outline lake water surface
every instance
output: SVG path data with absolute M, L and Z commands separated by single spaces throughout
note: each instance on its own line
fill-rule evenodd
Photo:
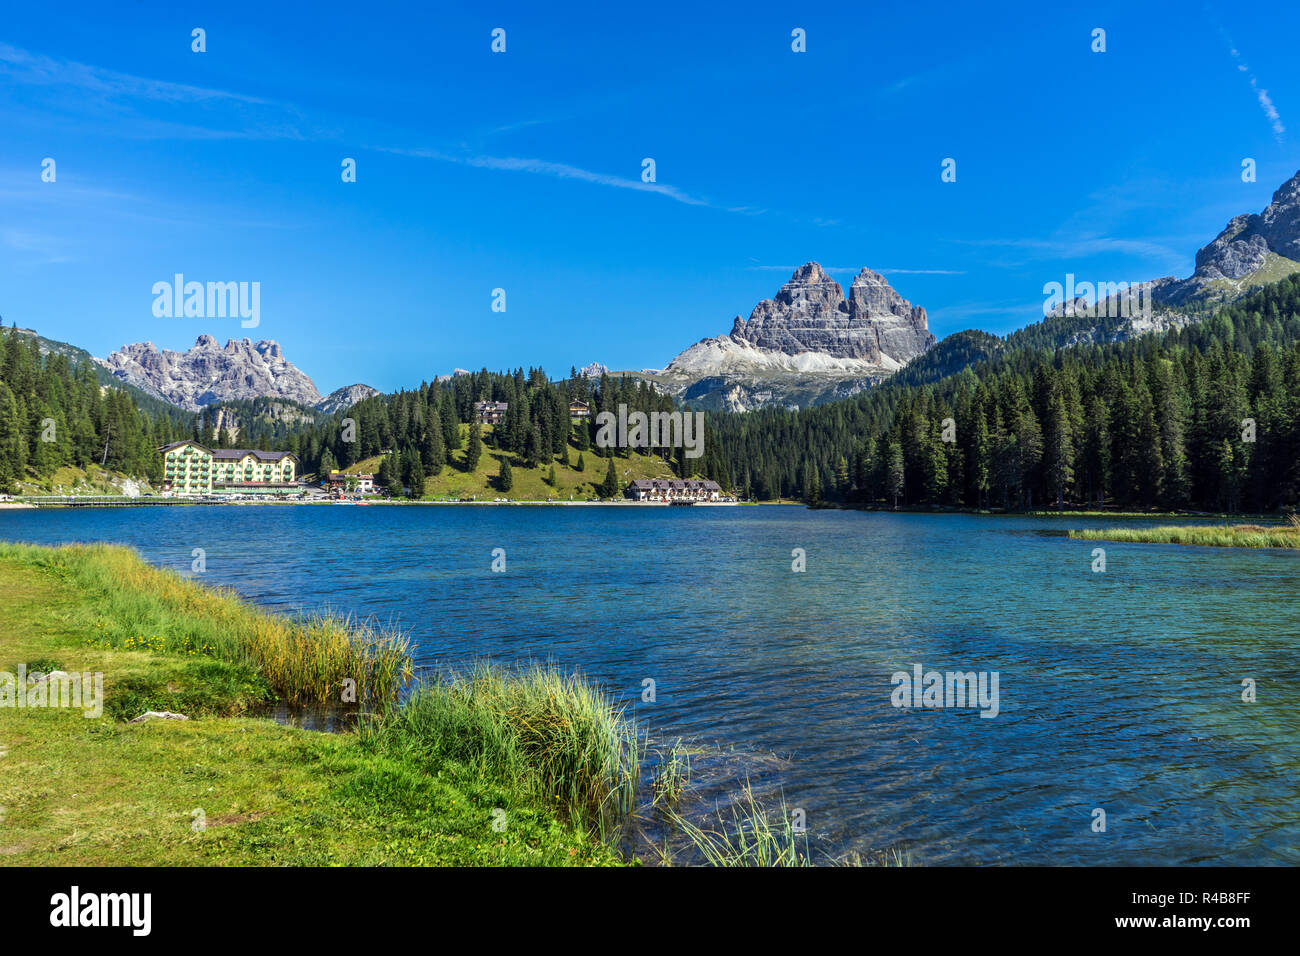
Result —
M 813 848 L 831 855 L 898 847 L 920 864 L 1300 864 L 1300 553 L 1106 543 L 1106 573 L 1091 571 L 1093 543 L 1066 539 L 1064 528 L 1116 525 L 1109 520 L 807 511 L 801 508 L 199 506 L 0 512 L 0 538 L 47 543 L 99 540 L 132 544 L 150 561 L 189 574 L 194 547 L 206 551 L 206 582 L 231 586 L 259 605 L 285 612 L 331 608 L 398 625 L 409 633 L 422 666 L 548 660 L 599 681 L 656 735 L 735 750 L 734 767 L 805 813 Z M 999 714 L 986 720 L 974 709 L 900 709 L 891 704 L 891 675 L 919 664 L 927 670 L 999 673 Z M 1242 680 L 1256 681 L 1258 702 L 1242 702 Z M 506 572 L 491 571 L 494 548 L 506 549 Z M 806 572 L 791 572 L 794 548 L 806 551 Z M 644 679 L 656 681 L 657 701 L 641 702 Z M 1096 807 L 1108 814 L 1105 833 L 1091 831 Z

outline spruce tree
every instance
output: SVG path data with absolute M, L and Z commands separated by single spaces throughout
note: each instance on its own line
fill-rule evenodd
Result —
M 610 458 L 607 471 L 605 478 L 600 487 L 599 492 L 600 496 L 604 498 L 613 499 L 619 496 L 621 488 L 615 466 L 615 460 Z
M 526 467 L 533 468 L 539 467 L 547 456 L 545 446 L 540 427 L 535 425 L 532 429 L 528 439 L 525 461 Z
M 475 472 L 481 459 L 483 446 L 481 425 L 476 421 L 470 424 L 468 444 L 465 459 L 465 470 L 469 473 Z
M 423 468 L 429 475 L 436 477 L 440 472 L 447 459 L 446 447 L 444 443 L 444 435 L 437 407 L 430 407 L 421 439 L 420 457 Z
M 897 508 L 899 499 L 905 492 L 904 477 L 904 463 L 902 447 L 898 442 L 890 441 L 887 452 L 887 468 L 885 493 L 888 498 L 892 499 L 893 508 Z

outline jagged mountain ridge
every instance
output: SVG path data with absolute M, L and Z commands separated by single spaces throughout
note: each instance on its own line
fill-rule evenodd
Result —
M 767 404 L 802 405 L 849 395 L 877 383 L 935 344 L 935 338 L 929 331 L 925 309 L 907 302 L 880 274 L 864 267 L 853 281 L 847 297 L 839 283 L 829 277 L 817 262 L 798 267 L 773 298 L 758 302 L 747 320 L 736 315 L 730 334 L 703 339 L 677 356 L 663 371 L 647 375 L 663 389 L 696 406 L 742 410 Z
M 363 383 L 345 386 L 322 398 L 313 380 L 287 360 L 276 340 L 231 339 L 222 347 L 212 335 L 198 335 L 194 346 L 185 352 L 157 348 L 152 342 L 129 344 L 96 363 L 118 380 L 170 404 L 195 412 L 221 402 L 260 398 L 281 398 L 331 414 L 379 392 Z
M 1197 250 L 1193 275 L 1181 279 L 1169 275 L 1138 285 L 1153 307 L 1146 315 L 1123 315 L 1115 298 L 1106 298 L 1096 305 L 1080 300 L 1061 304 L 1048 315 L 1046 324 L 1054 324 L 1053 343 L 1058 345 L 1114 341 L 1153 331 L 1162 331 L 1195 322 L 1211 307 L 1234 302 L 1258 288 L 1300 270 L 1300 170 L 1274 192 L 1269 204 L 1259 214 L 1241 214 L 1232 218 L 1214 240 Z M 1063 318 L 1081 319 L 1077 322 L 1059 322 Z M 1032 326 L 1015 335 L 1035 332 Z
M 737 316 L 730 335 L 704 339 L 675 358 L 665 370 L 640 373 L 676 397 L 701 408 L 740 410 L 774 404 L 802 407 L 855 394 L 882 381 L 922 355 L 928 360 L 933 341 L 922 309 L 911 307 L 876 273 L 863 269 L 844 301 L 830 292 L 819 266 L 811 263 L 802 267 L 775 298 L 759 304 L 747 323 Z M 1300 176 L 1300 171 L 1277 189 L 1263 212 L 1234 216 L 1216 238 L 1196 252 L 1194 274 L 1186 278 L 1162 277 L 1135 286 L 1152 308 L 1138 311 L 1114 298 L 1063 302 L 1047 315 L 1002 339 L 972 329 L 946 337 L 931 361 L 921 361 L 907 380 L 928 381 L 975 361 L 986 360 L 1013 346 L 1059 347 L 1090 342 L 1109 342 L 1179 327 L 1201 319 L 1219 305 L 1234 302 L 1258 288 L 1300 270 Z M 849 319 L 856 299 L 861 304 L 857 314 L 885 323 L 883 328 L 855 328 Z
M 101 363 L 118 378 L 154 392 L 161 398 L 194 412 L 218 401 L 266 396 L 288 398 L 306 405 L 315 405 L 322 397 L 311 379 L 284 358 L 280 345 L 275 341 L 228 340 L 223 348 L 212 335 L 201 334 L 191 349 L 183 353 L 167 349 L 160 350 L 151 342 L 130 344 L 109 355 Z

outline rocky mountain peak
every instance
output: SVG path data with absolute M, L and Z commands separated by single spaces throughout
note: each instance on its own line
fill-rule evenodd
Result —
M 1266 266 L 1269 252 L 1300 263 L 1300 171 L 1275 191 L 1269 205 L 1260 214 L 1243 214 L 1232 218 L 1214 241 L 1199 250 L 1196 255 L 1196 268 L 1193 278 L 1239 280 Z
M 250 339 L 228 340 L 223 348 L 212 335 L 200 334 L 192 348 L 185 352 L 157 348 L 152 342 L 125 345 L 101 362 L 114 376 L 192 412 L 219 401 L 265 396 L 286 398 L 312 406 L 322 399 L 312 380 L 286 360 L 278 342 L 266 340 L 254 344 Z
M 736 315 L 730 334 L 702 340 L 677 356 L 662 372 L 649 372 L 659 385 L 682 399 L 707 407 L 722 407 L 737 410 L 775 404 L 798 406 L 833 396 L 844 397 L 880 381 L 934 344 L 924 309 L 908 302 L 877 272 L 864 268 L 855 278 L 846 297 L 842 287 L 815 261 L 798 267 L 772 298 L 759 302 L 746 320 Z
M 338 388 L 315 405 L 321 411 L 329 414 L 352 407 L 357 403 L 380 393 L 377 389 L 363 384 L 355 384 Z
M 884 356 L 901 365 L 933 345 L 924 308 L 913 307 L 878 273 L 864 267 L 853 282 L 847 299 L 840 284 L 829 277 L 818 263 L 810 262 L 798 268 L 772 299 L 764 300 L 755 307 L 748 320 L 735 319 L 730 336 L 738 342 L 762 349 L 792 355 L 814 352 L 837 358 L 859 359 L 879 364 Z

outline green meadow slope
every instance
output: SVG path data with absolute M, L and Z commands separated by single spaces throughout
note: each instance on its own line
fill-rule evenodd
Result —
M 436 475 L 426 477 L 424 495 L 426 499 L 461 498 L 526 500 L 582 500 L 599 496 L 598 489 L 605 479 L 609 459 L 601 457 L 599 450 L 580 451 L 571 445 L 563 456 L 554 456 L 537 468 L 526 468 L 522 457 L 490 447 L 485 441 L 477 467 L 470 472 L 465 465 L 469 426 L 461 424 L 462 448 L 449 454 L 449 463 Z M 672 479 L 678 477 L 668 463 L 658 457 L 632 452 L 627 457 L 614 457 L 616 472 L 623 487 L 632 480 L 646 478 Z M 342 470 L 348 474 L 378 473 L 381 459 L 377 456 L 359 461 Z M 513 482 L 510 491 L 500 490 L 499 481 L 502 460 L 510 460 Z M 553 465 L 555 472 L 555 485 L 548 484 L 546 480 Z M 581 457 L 585 467 L 580 472 L 576 467 Z M 485 426 L 484 433 L 490 434 L 492 426 Z

